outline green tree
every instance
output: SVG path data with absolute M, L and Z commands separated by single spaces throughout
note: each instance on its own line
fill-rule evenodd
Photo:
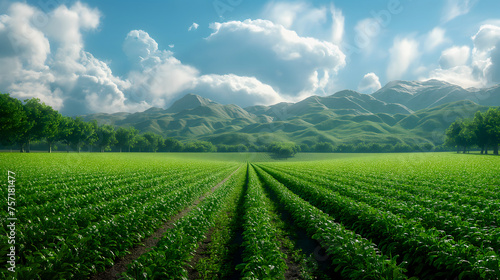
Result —
M 24 105 L 24 106 L 28 120 L 31 124 L 30 128 L 24 133 L 21 140 L 25 143 L 27 152 L 30 152 L 30 145 L 31 141 L 45 139 L 49 147 L 47 152 L 51 152 L 53 144 L 57 141 L 59 125 L 62 117 L 58 112 L 51 107 L 45 104 L 40 102 L 40 100 L 36 98 L 28 99 Z
M 164 151 L 169 152 L 178 152 L 182 151 L 183 147 L 182 143 L 176 139 L 174 138 L 166 138 L 164 141 L 162 148 Z
M 28 122 L 30 123 L 27 130 L 19 138 L 19 144 L 26 146 L 26 152 L 30 152 L 30 143 L 35 140 L 41 140 L 44 136 L 45 128 L 46 124 L 43 119 L 44 118 L 45 104 L 42 104 L 38 98 L 34 98 L 25 100 L 24 108 L 26 113 Z
M 69 142 L 75 147 L 78 152 L 80 152 L 81 148 L 82 145 L 91 137 L 94 132 L 94 129 L 91 123 L 86 122 L 80 117 L 76 117 L 71 124 L 73 129 L 69 137 Z
M 472 147 L 476 142 L 476 136 L 474 132 L 474 128 L 473 123 L 471 120 L 467 119 L 463 121 L 461 126 L 461 130 L 458 137 L 459 143 L 464 149 L 463 148 L 463 153 L 464 153 L 468 152 L 468 148 Z
M 378 153 L 383 152 L 385 147 L 378 143 L 371 143 L 367 145 L 366 150 L 368 152 L 374 153 Z
M 42 135 L 45 139 L 48 145 L 48 153 L 51 153 L 53 145 L 58 141 L 59 135 L 60 124 L 62 119 L 62 115 L 51 107 L 44 104 L 42 104 L 42 116 L 40 122 L 41 122 L 40 129 L 42 129 Z
M 401 143 L 401 142 L 394 145 L 393 150 L 395 152 L 410 152 L 412 151 L 412 147 L 405 143 Z
M 147 148 L 149 144 L 147 138 L 142 135 L 140 135 L 135 137 L 135 147 L 138 148 L 139 152 L 141 152 Z
M 300 147 L 294 143 L 288 143 L 274 142 L 276 143 L 272 143 L 268 148 L 268 151 L 275 155 L 277 157 L 284 158 L 293 157 L 296 153 L 300 151 Z
M 84 144 L 88 146 L 89 150 L 89 152 L 92 152 L 93 145 L 98 141 L 98 138 L 97 131 L 99 127 L 97 121 L 98 120 L 93 120 L 89 122 L 88 123 L 91 131 L 89 136 L 84 142 Z
M 147 147 L 150 152 L 156 152 L 158 149 L 160 144 L 163 140 L 164 139 L 160 136 L 152 132 L 148 132 L 143 134 L 144 137 L 147 141 Z
M 463 121 L 460 119 L 458 119 L 450 125 L 450 127 L 446 130 L 445 135 L 446 133 L 446 138 L 445 142 L 447 146 L 454 147 L 458 148 L 457 149 L 457 153 L 459 153 L 460 147 L 462 141 L 459 138 L 460 133 L 462 129 L 463 123 L 462 125 Z
M 304 143 L 299 145 L 301 153 L 302 152 L 310 152 L 311 150 L 311 149 L 308 144 Z
M 500 143 L 500 109 L 491 108 L 485 113 L 484 118 L 486 128 L 486 132 L 488 141 L 488 144 L 492 146 L 494 151 L 494 155 L 498 155 L 498 147 Z
M 318 143 L 313 146 L 313 150 L 316 152 L 323 153 L 331 153 L 335 151 L 335 148 L 333 144 L 328 142 L 321 142 L 319 143 Z
M 183 147 L 183 151 L 186 152 L 216 152 L 217 148 L 211 142 L 203 141 L 193 141 L 195 142 L 186 143 Z
M 134 144 L 136 140 L 136 136 L 138 132 L 134 127 L 126 128 L 121 127 L 116 130 L 116 138 L 117 142 L 116 144 L 119 148 L 121 153 L 122 152 L 122 148 L 128 148 L 128 152 L 130 152 L 130 149 Z
M 74 128 L 73 124 L 74 120 L 73 118 L 65 116 L 66 117 L 62 117 L 60 122 L 57 136 L 57 140 L 61 142 L 66 145 L 66 149 L 68 153 L 69 151 L 69 146 L 71 142 L 71 136 L 73 132 Z
M 15 98 L 11 98 L 9 94 L 0 94 L 0 143 L 3 145 L 11 145 L 15 143 L 19 143 L 23 136 L 25 132 L 31 128 L 32 122 L 28 122 L 28 117 L 21 101 Z M 24 150 L 24 142 L 20 147 L 20 151 L 23 152 Z
M 474 123 L 470 120 L 465 120 L 459 119 L 452 123 L 446 131 L 446 144 L 451 147 L 457 147 L 457 153 L 459 153 L 461 147 L 463 149 L 463 153 L 466 153 L 470 147 L 477 143 Z
M 337 150 L 342 153 L 349 153 L 354 152 L 356 147 L 352 144 L 341 144 L 337 146 Z
M 104 152 L 107 149 L 112 145 L 116 144 L 116 140 L 114 128 L 110 125 L 102 125 L 97 128 L 96 132 L 97 138 L 96 143 L 99 148 L 100 152 Z
M 473 121 L 473 127 L 476 141 L 476 145 L 478 145 L 481 149 L 481 154 L 485 153 L 486 155 L 488 152 L 488 134 L 486 124 L 484 117 L 484 114 L 479 111 L 477 113 L 476 111 Z

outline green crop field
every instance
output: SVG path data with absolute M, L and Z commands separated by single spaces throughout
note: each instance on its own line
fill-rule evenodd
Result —
M 500 157 L 471 154 L 437 153 L 378 154 L 300 154 L 288 160 L 276 160 L 266 154 L 219 153 L 215 154 L 163 153 L 67 153 L 41 154 L 0 153 L 0 182 L 3 205 L 0 209 L 1 227 L 0 279 L 320 279 L 500 279 Z

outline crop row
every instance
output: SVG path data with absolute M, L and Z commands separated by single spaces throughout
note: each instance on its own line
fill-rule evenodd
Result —
M 349 177 L 348 175 L 342 176 L 330 174 L 324 172 L 281 167 L 271 166 L 274 168 L 292 175 L 302 177 L 307 177 L 309 181 L 321 184 L 327 183 L 330 188 L 334 188 L 340 190 L 347 186 L 350 186 L 357 190 L 365 190 L 376 193 L 382 196 L 404 201 L 418 204 L 437 212 L 440 211 L 447 211 L 454 215 L 462 216 L 467 222 L 472 223 L 479 227 L 497 227 L 500 223 L 500 200 L 489 200 L 482 197 L 478 197 L 463 195 L 462 190 L 446 191 L 440 191 L 431 187 L 402 185 L 394 185 L 381 181 L 373 180 L 369 180 L 361 176 L 357 177 L 355 176 Z M 321 173 L 321 177 L 317 176 Z
M 140 178 L 130 182 L 112 182 L 106 183 L 102 182 L 92 185 L 81 194 L 70 196 L 61 195 L 58 199 L 45 200 L 48 202 L 41 204 L 36 204 L 24 207 L 18 207 L 18 218 L 27 219 L 31 219 L 35 216 L 41 217 L 49 215 L 50 216 L 61 214 L 65 216 L 72 212 L 76 212 L 83 209 L 93 207 L 100 204 L 107 203 L 132 195 L 132 196 L 146 191 L 148 192 L 156 187 L 167 186 L 166 191 L 170 188 L 174 188 L 191 182 L 201 175 L 204 175 L 198 170 L 193 170 L 196 172 L 179 172 L 176 174 L 158 174 L 156 178 L 147 180 Z
M 442 236 L 440 232 L 434 229 L 424 229 L 415 217 L 403 218 L 386 211 L 382 211 L 362 202 L 354 200 L 327 189 L 318 187 L 306 181 L 263 166 L 264 170 L 283 183 L 291 190 L 298 195 L 329 214 L 340 222 L 364 236 L 378 240 L 382 252 L 393 255 L 401 255 L 403 260 L 408 262 L 414 273 L 421 275 L 439 275 L 449 277 L 468 277 L 472 279 L 496 279 L 500 272 L 498 255 L 490 248 L 479 248 L 460 241 L 455 242 L 451 236 Z
M 450 200 L 484 209 L 491 209 L 492 213 L 500 209 L 500 194 L 498 191 L 498 185 L 491 184 L 489 181 L 481 183 L 482 182 L 466 183 L 460 184 L 456 182 L 441 182 L 440 177 L 433 178 L 434 180 L 420 178 L 424 172 L 418 174 L 419 178 L 411 173 L 405 177 L 401 176 L 403 172 L 395 173 L 390 170 L 379 170 L 377 174 L 373 174 L 366 171 L 360 172 L 358 168 L 354 172 L 351 170 L 330 170 L 336 167 L 325 164 L 318 164 L 314 166 L 304 164 L 290 165 L 280 165 L 280 170 L 285 170 L 293 172 L 300 171 L 301 174 L 315 175 L 320 174 L 324 177 L 330 178 L 334 181 L 343 185 L 361 185 L 359 184 L 375 185 L 411 193 L 420 197 L 426 197 L 432 199 Z
M 316 185 L 336 192 L 341 195 L 348 197 L 356 201 L 363 202 L 378 209 L 389 211 L 400 216 L 414 218 L 418 221 L 426 228 L 434 228 L 444 231 L 442 235 L 452 235 L 455 240 L 463 240 L 479 247 L 491 247 L 495 250 L 500 252 L 500 228 L 496 227 L 479 227 L 475 224 L 476 220 L 472 222 L 464 219 L 460 216 L 454 214 L 463 207 L 454 203 L 456 211 L 449 212 L 423 206 L 421 204 L 426 202 L 412 196 L 413 200 L 407 199 L 402 199 L 401 191 L 396 191 L 375 186 L 363 186 L 363 188 L 356 186 L 336 184 L 331 181 L 332 178 L 315 176 L 297 172 L 283 171 L 273 168 L 273 170 L 289 174 L 293 176 L 298 177 Z M 403 197 L 408 198 L 408 196 Z
M 214 222 L 218 212 L 224 207 L 227 198 L 231 196 L 230 193 L 240 191 L 245 182 L 245 168 L 240 168 L 234 175 L 221 186 L 217 188 L 214 192 L 203 200 L 198 207 L 175 223 L 173 228 L 167 231 L 156 246 L 150 251 L 142 255 L 131 263 L 125 275 L 126 278 L 135 279 L 187 279 L 187 273 L 186 266 L 188 262 L 192 257 L 193 252 L 197 249 L 199 242 L 203 240 L 208 229 L 214 226 Z
M 266 202 L 265 194 L 264 194 L 261 183 L 258 178 L 253 167 L 248 167 L 248 187 L 244 204 L 245 213 L 243 219 L 243 244 L 244 248 L 243 257 L 243 263 L 238 266 L 241 271 L 241 275 L 246 279 L 262 279 L 266 278 L 279 279 L 284 279 L 284 275 L 287 267 L 284 254 L 281 250 L 281 244 L 277 237 L 277 230 L 270 216 L 270 206 Z
M 196 185 L 210 181 L 205 177 L 208 173 L 203 174 L 193 177 L 184 184 L 177 184 L 175 181 L 170 184 L 162 184 L 142 190 L 116 197 L 109 201 L 104 200 L 97 204 L 93 205 L 88 205 L 82 202 L 81 207 L 73 209 L 65 209 L 70 211 L 64 211 L 64 209 L 54 210 L 50 212 L 42 212 L 38 215 L 26 218 L 29 226 L 21 231 L 26 233 L 19 236 L 19 240 L 27 246 L 23 249 L 30 250 L 35 249 L 29 245 L 36 245 L 38 249 L 45 248 L 47 244 L 55 242 L 59 239 L 63 239 L 70 234 L 80 234 L 87 228 L 92 226 L 104 218 L 111 219 L 118 215 L 128 213 L 137 207 L 141 207 L 155 201 L 159 197 L 179 189 L 190 185 L 196 182 Z M 99 193 L 92 196 L 100 197 Z M 81 200 L 73 199 L 79 202 Z
M 47 217 L 27 224 L 23 229 L 19 237 L 21 265 L 17 275 L 19 279 L 74 278 L 84 278 L 88 275 L 104 269 L 105 266 L 113 264 L 114 259 L 125 254 L 128 249 L 149 235 L 161 224 L 178 211 L 186 207 L 196 198 L 200 196 L 231 172 L 228 168 L 216 171 L 209 169 L 201 174 L 202 179 L 195 177 L 191 183 L 171 186 L 165 185 L 156 186 L 137 193 L 127 195 L 114 200 L 78 210 L 74 214 L 75 218 L 62 214 L 57 218 Z M 78 221 L 83 222 L 82 226 L 78 226 Z M 65 227 L 67 234 L 63 234 Z M 89 224 L 85 219 L 91 221 Z
M 331 257 L 333 267 L 343 275 L 341 276 L 351 279 L 406 279 L 403 268 L 397 266 L 394 259 L 390 259 L 380 253 L 376 245 L 352 231 L 348 230 L 338 223 L 328 215 L 299 197 L 258 166 L 255 166 L 257 172 L 265 185 L 276 197 L 282 207 L 291 214 L 292 218 L 298 225 L 306 230 L 309 236 L 319 241 Z

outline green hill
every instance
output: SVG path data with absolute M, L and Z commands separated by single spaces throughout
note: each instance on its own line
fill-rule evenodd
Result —
M 412 144 L 425 143 L 442 144 L 444 137 L 444 131 L 457 118 L 469 118 L 478 110 L 485 111 L 489 107 L 479 105 L 469 100 L 456 101 L 414 111 L 404 105 L 380 101 L 373 96 L 350 91 L 342 91 L 326 97 L 312 96 L 296 103 L 281 103 L 269 106 L 255 106 L 244 108 L 231 104 L 223 105 L 193 94 L 189 94 L 178 100 L 169 109 L 151 108 L 143 112 L 134 113 L 96 114 L 84 116 L 87 121 L 96 120 L 100 123 L 111 124 L 115 126 L 133 126 L 141 132 L 153 132 L 166 137 L 174 137 L 181 140 L 200 140 L 209 141 L 215 144 L 248 144 L 261 145 L 279 141 L 288 141 L 312 145 L 319 142 L 330 142 L 335 144 L 367 142 L 395 144 L 401 142 Z M 407 103 L 415 92 L 405 92 L 398 98 Z

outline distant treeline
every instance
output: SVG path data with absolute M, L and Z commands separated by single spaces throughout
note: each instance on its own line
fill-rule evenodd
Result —
M 389 144 L 370 143 L 342 144 L 335 144 L 328 142 L 323 142 L 310 145 L 285 142 L 277 142 L 259 145 L 251 144 L 226 145 L 222 144 L 215 145 L 211 142 L 201 141 L 182 142 L 177 139 L 163 136 L 150 132 L 141 134 L 133 127 L 126 128 L 120 127 L 116 128 L 108 124 L 98 125 L 96 121 L 88 122 L 79 117 L 74 118 L 63 116 L 55 110 L 34 98 L 22 102 L 5 94 L 0 94 L 0 144 L 5 148 L 15 148 L 22 152 L 29 152 L 33 145 L 36 150 L 45 149 L 50 153 L 54 148 L 59 151 L 75 151 L 102 152 L 106 151 L 127 152 L 269 152 L 281 157 L 289 157 L 298 152 L 343 153 L 386 152 L 423 152 L 448 150 L 447 146 L 435 146 L 429 143 L 409 145 L 405 143 Z
M 446 145 L 456 148 L 458 153 L 461 149 L 465 153 L 472 148 L 477 147 L 481 150 L 481 154 L 487 154 L 489 148 L 492 149 L 494 154 L 498 155 L 498 147 L 500 143 L 500 108 L 490 108 L 489 110 L 483 113 L 479 111 L 475 114 L 473 119 L 459 119 L 452 123 L 446 131 Z
M 211 142 L 198 141 L 187 143 L 182 143 L 176 139 L 163 137 L 151 132 L 141 134 L 134 128 L 115 128 L 110 125 L 98 125 L 96 121 L 86 122 L 80 117 L 73 118 L 63 116 L 51 107 L 42 103 L 36 98 L 25 100 L 24 104 L 19 100 L 11 97 L 7 94 L 0 94 L 0 144 L 6 147 L 16 146 L 22 152 L 29 152 L 33 143 L 38 147 L 42 142 L 50 153 L 55 146 L 63 146 L 66 151 L 74 150 L 80 152 L 83 148 L 90 152 L 96 150 L 101 152 L 109 151 L 113 148 L 119 151 L 158 152 L 156 151 L 173 152 L 216 152 L 216 148 Z

